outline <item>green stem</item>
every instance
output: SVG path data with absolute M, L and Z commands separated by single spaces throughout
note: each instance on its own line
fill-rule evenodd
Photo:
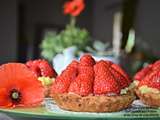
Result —
M 75 26 L 76 22 L 76 17 L 72 16 L 71 16 L 70 20 L 70 24 L 73 28 Z

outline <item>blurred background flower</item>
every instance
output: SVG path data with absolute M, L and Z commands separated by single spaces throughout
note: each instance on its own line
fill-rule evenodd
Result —
M 83 11 L 85 7 L 84 0 L 69 0 L 71 1 L 67 1 L 64 5 L 64 14 L 68 14 L 72 16 L 77 16 Z
M 65 29 L 63 30 L 59 33 L 48 33 L 45 37 L 41 44 L 41 48 L 42 50 L 41 54 L 42 56 L 50 61 L 52 61 L 53 58 L 56 54 L 63 53 L 63 51 L 67 48 L 72 46 L 76 46 L 77 48 L 77 52 L 76 50 L 75 55 L 78 55 L 80 51 L 86 51 L 86 47 L 90 45 L 91 43 L 91 41 L 89 33 L 85 28 L 80 28 L 76 26 L 76 17 L 74 16 L 78 16 L 81 13 L 84 8 L 85 4 L 83 0 L 68 0 L 64 5 L 64 14 L 69 14 L 70 18 L 70 23 L 66 25 Z

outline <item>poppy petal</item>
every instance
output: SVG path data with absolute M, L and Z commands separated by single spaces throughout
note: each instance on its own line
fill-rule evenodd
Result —
M 84 8 L 85 7 L 84 4 L 81 4 L 78 8 L 71 13 L 73 17 L 74 16 L 78 16 Z
M 78 16 L 85 7 L 84 0 L 73 0 L 69 2 L 66 2 L 64 5 L 64 14 L 69 14 L 73 16 Z
M 64 6 L 64 14 L 69 14 L 71 11 L 72 10 L 70 2 L 66 2 Z
M 0 83 L 4 83 L 2 84 L 0 84 L 0 88 L 6 88 L 6 90 L 2 89 L 1 90 L 0 98 L 2 99 L 1 102 L 1 106 L 6 106 L 7 105 L 9 100 L 13 105 L 14 106 L 24 106 L 29 104 L 31 105 L 37 103 L 35 104 L 40 104 L 40 103 L 44 98 L 44 89 L 40 81 L 39 82 L 36 76 L 35 76 L 33 72 L 29 70 L 29 69 L 26 65 L 19 63 L 7 63 L 9 64 L 5 64 L 1 66 L 0 67 Z M 12 90 L 16 90 L 19 94 L 20 92 L 20 98 L 17 99 L 19 100 L 15 102 L 15 100 L 13 101 L 10 95 Z M 6 103 L 4 102 L 5 99 Z M 33 98 L 33 95 L 35 97 Z
M 35 106 L 40 105 L 43 100 L 44 96 L 44 89 L 42 87 L 38 87 L 34 86 L 33 87 L 29 87 L 26 89 L 22 91 L 22 96 L 23 94 L 21 104 L 25 106 Z
M 7 90 L 5 88 L 1 88 L 0 91 L 0 107 L 11 107 L 12 105 L 11 101 L 8 99 L 8 97 Z

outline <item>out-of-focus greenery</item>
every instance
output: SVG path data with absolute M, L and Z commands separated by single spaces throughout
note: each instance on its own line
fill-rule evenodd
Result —
M 67 25 L 66 28 L 59 33 L 57 33 L 49 32 L 45 37 L 40 46 L 41 50 L 41 54 L 42 56 L 50 61 L 52 60 L 54 56 L 58 53 L 62 53 L 64 49 L 69 47 L 71 46 L 75 46 L 77 47 L 79 51 L 85 51 L 86 47 L 86 46 L 90 46 L 91 42 L 90 41 L 90 37 L 88 31 L 85 29 L 80 29 L 80 28 L 73 25 Z
M 99 56 L 112 56 L 113 54 L 111 46 L 112 45 L 108 42 L 103 42 L 99 40 L 95 40 L 93 41 L 91 46 L 87 46 L 86 48 L 87 52 L 91 53 L 96 56 L 98 55 Z

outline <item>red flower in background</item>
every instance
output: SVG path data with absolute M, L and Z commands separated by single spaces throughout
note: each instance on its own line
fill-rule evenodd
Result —
M 0 67 L 0 107 L 10 107 L 23 106 L 27 107 L 31 106 L 40 105 L 44 98 L 44 89 L 42 86 L 41 82 L 37 80 L 37 76 L 36 78 L 32 71 L 29 70 L 26 66 L 26 65 L 19 63 L 9 63 L 1 66 Z
M 72 16 L 78 16 L 85 7 L 84 0 L 71 0 L 67 2 L 64 4 L 64 14 L 70 14 Z

